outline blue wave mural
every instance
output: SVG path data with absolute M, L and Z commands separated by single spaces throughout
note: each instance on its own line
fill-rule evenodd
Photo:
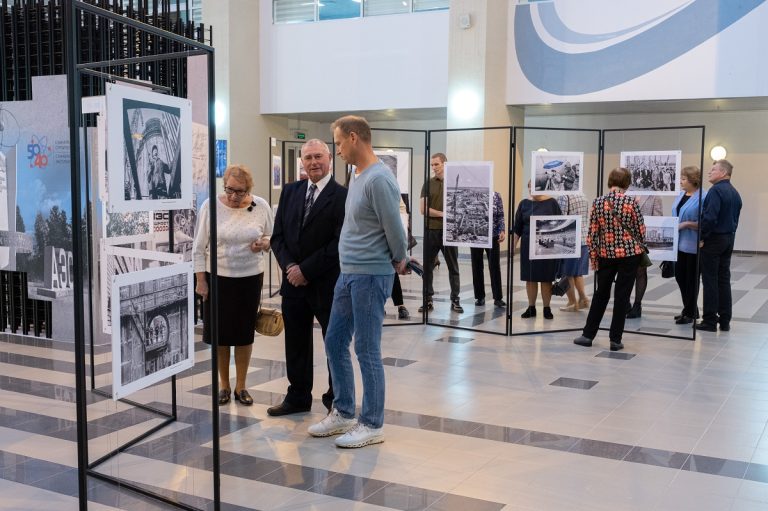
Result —
M 592 93 L 621 84 L 650 72 L 693 49 L 724 30 L 763 4 L 767 0 L 696 0 L 687 5 L 627 29 L 607 34 L 589 35 L 572 31 L 559 18 L 552 3 L 539 5 L 539 16 L 549 35 L 565 43 L 578 44 L 606 41 L 639 30 L 641 32 L 617 43 L 595 51 L 580 53 L 568 53 L 552 48 L 544 42 L 533 24 L 531 5 L 518 6 L 515 12 L 514 33 L 517 57 L 522 72 L 533 85 L 545 92 L 562 96 Z

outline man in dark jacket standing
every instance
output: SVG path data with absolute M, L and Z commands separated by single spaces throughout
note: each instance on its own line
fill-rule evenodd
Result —
M 729 161 L 722 159 L 715 162 L 709 172 L 709 182 L 713 185 L 708 192 L 704 201 L 700 229 L 700 265 L 703 287 L 703 312 L 702 321 L 696 325 L 699 330 L 716 332 L 719 323 L 720 331 L 729 331 L 732 314 L 732 302 L 730 276 L 730 264 L 742 203 L 741 197 L 731 183 L 733 167 Z
M 287 394 L 283 402 L 266 410 L 270 416 L 278 416 L 309 411 L 312 403 L 313 371 L 313 322 L 316 317 L 325 337 L 330 315 L 335 284 L 340 272 L 338 244 L 344 218 L 347 189 L 335 182 L 330 172 L 331 157 L 329 147 L 321 140 L 311 139 L 301 147 L 301 160 L 309 178 L 285 185 L 281 194 L 271 240 L 271 247 L 283 272 L 283 279 L 281 287 L 282 309 L 285 325 L 285 348 L 287 376 L 289 383 Z M 329 389 L 322 397 L 323 404 L 330 410 L 334 395 L 329 375 Z

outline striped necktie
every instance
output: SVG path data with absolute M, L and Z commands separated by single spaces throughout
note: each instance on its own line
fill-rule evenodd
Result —
M 309 187 L 308 194 L 305 200 L 304 215 L 303 219 L 302 226 L 305 225 L 311 208 L 314 202 L 315 194 L 317 187 L 316 183 L 311 183 Z

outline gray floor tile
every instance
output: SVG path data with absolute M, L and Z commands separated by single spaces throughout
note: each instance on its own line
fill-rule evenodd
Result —
M 690 471 L 736 478 L 743 478 L 749 464 L 748 462 L 738 461 L 693 454 L 691 454 L 681 468 Z
M 504 426 L 490 425 L 485 424 L 467 433 L 467 436 L 508 443 L 519 443 L 525 437 L 532 432 L 528 430 Z
M 504 508 L 506 504 L 450 494 L 446 494 L 427 509 L 430 511 L 498 511 Z
M 565 377 L 561 377 L 550 383 L 550 385 L 583 390 L 588 390 L 595 386 L 599 382 L 597 381 L 572 378 Z
M 482 426 L 482 424 L 473 422 L 446 418 L 438 418 L 437 420 L 427 423 L 422 429 L 460 435 L 466 435 Z
M 239 455 L 228 461 L 221 464 L 221 473 L 224 474 L 249 479 L 257 480 L 277 470 L 282 469 L 285 464 L 278 461 L 255 457 L 244 455 Z
M 392 483 L 374 493 L 363 501 L 369 504 L 405 511 L 414 511 L 427 509 L 445 495 L 444 492 L 439 492 Z
M 746 479 L 763 483 L 768 483 L 768 465 L 751 463 L 748 467 L 744 476 L 744 479 Z
M 279 468 L 259 478 L 260 482 L 301 490 L 308 490 L 313 487 L 322 483 L 334 473 L 320 469 L 283 463 Z
M 405 367 L 412 364 L 416 362 L 415 360 L 411 360 L 399 358 L 390 357 L 386 357 L 382 359 L 383 366 L 384 365 L 396 367 Z
M 388 482 L 365 478 L 347 474 L 336 473 L 327 479 L 319 484 L 311 488 L 311 492 L 349 500 L 362 501 L 366 499 L 389 484 Z
M 601 358 L 608 358 L 622 360 L 629 360 L 635 357 L 636 354 L 624 352 L 601 351 L 594 357 Z
M 624 461 L 627 461 L 644 464 L 679 469 L 683 466 L 689 455 L 686 453 L 683 453 L 636 446 L 625 456 Z
M 448 336 L 435 339 L 435 341 L 462 344 L 466 343 L 471 342 L 475 339 L 471 337 L 455 336 Z
M 578 439 L 569 450 L 569 452 L 592 456 L 609 459 L 622 460 L 632 449 L 632 445 L 621 444 L 588 439 Z
M 554 450 L 565 451 L 569 451 L 579 439 L 571 436 L 546 433 L 544 432 L 532 431 L 516 442 L 517 444 Z

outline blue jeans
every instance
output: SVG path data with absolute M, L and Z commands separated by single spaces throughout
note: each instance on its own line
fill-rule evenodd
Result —
M 341 274 L 336 283 L 330 319 L 325 339 L 326 351 L 329 362 L 335 398 L 333 404 L 343 418 L 355 417 L 355 382 L 349 347 L 354 333 L 355 342 L 354 347 L 361 371 L 363 384 L 363 400 L 359 422 L 373 428 L 382 428 L 384 415 L 385 380 L 381 352 L 381 338 L 385 302 L 390 296 L 395 275 Z

